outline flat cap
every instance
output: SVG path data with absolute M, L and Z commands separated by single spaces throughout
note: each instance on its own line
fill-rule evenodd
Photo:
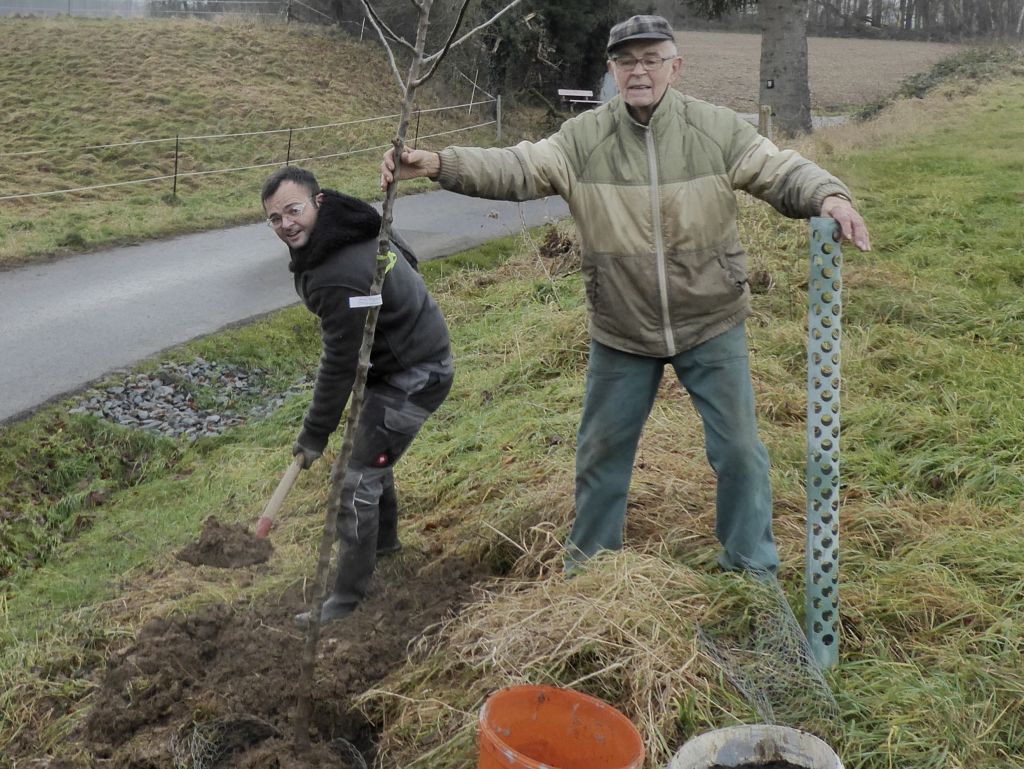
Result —
M 628 19 L 613 26 L 610 31 L 606 50 L 609 54 L 614 48 L 625 42 L 642 39 L 663 40 L 675 40 L 674 32 L 670 24 L 664 17 L 652 15 L 634 15 Z

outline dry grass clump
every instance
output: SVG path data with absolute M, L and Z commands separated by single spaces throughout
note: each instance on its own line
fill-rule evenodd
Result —
M 564 533 L 572 520 L 574 507 L 573 481 L 567 472 L 548 479 L 537 477 L 535 482 L 526 482 L 511 496 L 490 509 L 485 516 L 480 516 L 476 530 L 483 547 L 483 556 L 498 572 L 515 579 L 540 579 L 560 572 Z
M 489 693 L 505 687 L 535 683 L 569 687 L 612 703 L 636 725 L 647 748 L 646 767 L 664 766 L 682 743 L 711 724 L 723 726 L 745 721 L 783 722 L 835 738 L 838 728 L 836 704 L 825 681 L 809 659 L 805 639 L 777 583 L 737 575 L 700 573 L 671 560 L 663 547 L 661 553 L 624 552 L 603 554 L 570 580 L 557 573 L 548 578 L 504 580 L 481 590 L 478 600 L 415 645 L 407 666 L 384 685 L 365 693 L 356 704 L 382 725 L 381 758 L 386 765 L 413 767 L 464 766 L 473 754 L 478 712 Z
M 383 687 L 365 693 L 359 703 L 366 711 L 378 711 L 386 724 L 381 749 L 391 766 L 460 766 L 460 755 L 474 735 L 477 711 L 488 694 L 501 687 L 529 683 L 568 686 L 616 704 L 636 724 L 649 750 L 651 765 L 665 762 L 684 735 L 685 723 L 718 720 L 709 692 L 711 667 L 696 650 L 694 618 L 707 615 L 710 605 L 705 577 L 654 556 L 625 552 L 595 560 L 586 572 L 568 581 L 559 575 L 542 581 L 510 581 L 496 586 L 413 650 L 414 662 Z

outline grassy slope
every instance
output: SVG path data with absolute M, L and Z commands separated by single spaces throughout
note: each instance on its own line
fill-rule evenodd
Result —
M 99 20 L 75 18 L 1 18 L 0 47 L 6 54 L 0 73 L 0 196 L 84 187 L 174 174 L 175 138 L 277 130 L 357 121 L 398 112 L 397 86 L 380 45 L 356 42 L 326 28 L 241 21 L 206 22 L 188 19 Z M 211 227 L 257 221 L 259 184 L 273 168 L 180 178 L 174 200 L 172 179 L 57 196 L 0 201 L 0 267 L 36 258 Z M 396 129 L 395 119 L 323 129 L 181 142 L 178 170 L 184 173 L 284 162 L 291 139 L 291 158 L 298 159 L 386 145 Z M 326 182 L 368 199 L 380 194 L 375 182 L 380 149 L 346 157 L 308 163 Z M 443 67 L 436 88 L 431 83 L 421 91 L 418 106 L 429 108 L 467 103 L 471 91 Z M 462 110 L 426 114 L 410 130 L 409 139 L 485 121 L 478 107 L 471 116 Z M 494 126 L 459 135 L 464 141 L 483 142 L 494 140 Z M 169 141 L 81 151 L 82 147 L 164 139 Z M 515 138 L 515 115 L 505 115 L 505 138 Z
M 1020 346 L 1021 163 L 1010 136 L 1024 117 L 1024 80 L 1020 76 L 995 88 L 953 85 L 926 101 L 899 104 L 877 123 L 822 135 L 803 148 L 849 180 L 874 228 L 875 253 L 846 255 L 843 420 L 842 663 L 830 676 L 836 708 L 796 698 L 799 676 L 776 704 L 776 718 L 827 733 L 849 767 L 1003 767 L 1024 765 L 1024 676 L 1021 672 L 1024 554 L 1015 533 L 1024 522 L 1024 392 Z M 521 516 L 506 532 L 523 540 L 528 553 L 519 564 L 529 580 L 514 593 L 467 613 L 388 688 L 390 693 L 369 695 L 364 704 L 393 725 L 387 736 L 407 766 L 461 766 L 472 751 L 472 720 L 482 692 L 511 681 L 586 681 L 585 688 L 620 705 L 644 728 L 656 767 L 692 732 L 753 717 L 730 700 L 714 670 L 690 657 L 695 622 L 734 633 L 765 599 L 751 598 L 732 578 L 709 575 L 713 495 L 692 416 L 668 386 L 645 434 L 635 475 L 629 534 L 655 557 L 625 554 L 583 586 L 531 580 L 546 573 L 532 558 L 557 567 L 545 529 L 529 529 L 520 523 L 565 522 L 569 480 L 547 474 L 500 507 Z M 806 250 L 803 224 L 783 222 L 760 206 L 749 210 L 742 223 L 757 266 L 773 274 L 775 289 L 758 297 L 750 331 L 763 434 L 771 452 L 785 587 L 795 607 L 802 603 Z M 443 700 L 462 714 L 439 719 L 432 696 L 450 680 L 467 681 Z M 760 684 L 784 674 L 761 663 Z M 530 336 L 539 351 L 553 338 Z M 435 740 L 439 721 L 449 742 Z
M 975 91 L 954 86 L 927 100 L 898 104 L 874 123 L 820 136 L 803 149 L 851 183 L 874 230 L 875 252 L 846 255 L 843 359 L 842 662 L 830 676 L 838 716 L 823 701 L 778 704 L 777 716 L 827 733 L 849 767 L 1024 767 L 1023 553 L 1021 547 L 1024 423 L 1021 357 L 1020 162 L 1010 141 L 1024 118 L 1024 82 L 1020 76 Z M 654 768 L 692 733 L 755 716 L 708 662 L 694 653 L 694 624 L 739 634 L 764 597 L 744 581 L 713 572 L 713 489 L 691 408 L 667 382 L 645 434 L 634 482 L 627 552 L 567 584 L 558 577 L 558 547 L 571 515 L 571 468 L 586 341 L 578 275 L 551 276 L 527 244 L 504 242 L 473 255 L 486 270 L 448 260 L 425 267 L 454 332 L 460 372 L 451 399 L 404 460 L 410 546 L 442 543 L 510 563 L 514 591 L 483 600 L 430 644 L 364 705 L 371 713 L 387 712 L 385 744 L 395 765 L 472 766 L 472 722 L 481 697 L 493 687 L 517 680 L 576 684 L 617 704 L 644 730 Z M 3 455 L 24 457 L 17 471 L 49 481 L 67 458 L 41 459 L 31 449 L 60 429 L 70 442 L 91 440 L 96 458 L 116 449 L 143 467 L 90 512 L 94 522 L 42 567 L 13 575 L 3 596 L 0 719 L 4 739 L 32 731 L 39 750 L 61 750 L 93 683 L 89 676 L 109 644 L 129 636 L 144 618 L 211 600 L 257 601 L 308 570 L 324 490 L 318 477 L 305 476 L 291 495 L 269 571 L 197 574 L 170 557 L 211 512 L 228 521 L 251 522 L 279 476 L 305 400 L 298 396 L 268 420 L 193 447 L 145 444 L 52 408 L 21 426 Z M 758 296 L 750 330 L 763 435 L 772 455 L 784 588 L 793 605 L 801 604 L 805 254 L 804 224 L 785 222 L 758 205 L 746 211 L 742 225 L 756 266 L 773 274 L 775 289 Z M 291 309 L 246 328 L 195 343 L 175 353 L 274 367 L 285 380 L 308 369 L 317 342 L 307 316 Z M 115 472 L 83 469 L 76 486 Z

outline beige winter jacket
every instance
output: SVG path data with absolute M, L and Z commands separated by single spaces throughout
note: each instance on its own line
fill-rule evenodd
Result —
M 602 344 L 631 353 L 664 358 L 685 351 L 739 324 L 751 312 L 745 255 L 736 230 L 737 204 L 734 190 L 745 190 L 793 219 L 818 215 L 824 197 L 835 194 L 850 198 L 846 185 L 794 151 L 780 150 L 735 113 L 669 90 L 646 127 L 631 118 L 621 97 L 566 121 L 558 132 L 544 140 L 503 149 L 449 148 L 441 152 L 440 184 L 448 190 L 491 199 L 524 200 L 557 194 L 566 200 L 579 230 L 591 336 Z

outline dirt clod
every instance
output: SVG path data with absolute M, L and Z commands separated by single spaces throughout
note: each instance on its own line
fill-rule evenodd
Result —
M 178 559 L 194 565 L 206 565 L 224 568 L 237 568 L 266 562 L 274 550 L 268 539 L 259 539 L 240 524 L 230 525 L 222 523 L 213 515 L 206 519 L 198 540 L 188 545 L 175 555 Z

